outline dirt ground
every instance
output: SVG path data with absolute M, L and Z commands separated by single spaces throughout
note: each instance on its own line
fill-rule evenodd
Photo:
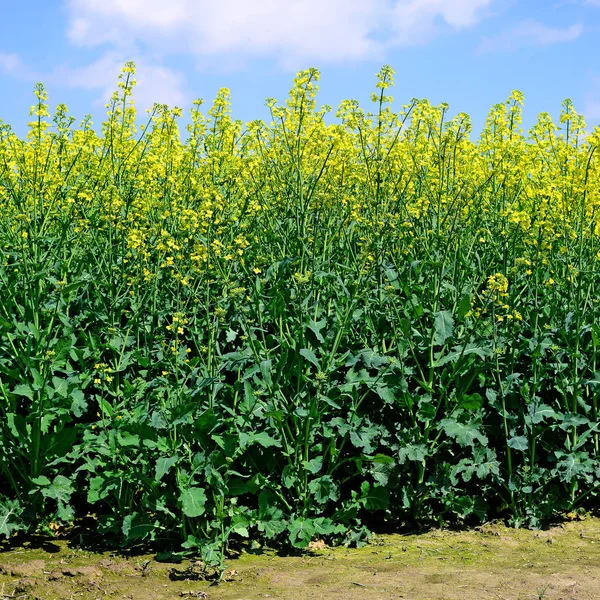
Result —
M 600 600 L 600 518 L 589 518 L 565 523 L 544 531 L 511 530 L 495 523 L 465 532 L 438 530 L 419 535 L 379 535 L 366 547 L 359 549 L 328 548 L 316 543 L 311 551 L 301 556 L 278 556 L 275 552 L 244 553 L 238 558 L 228 560 L 225 581 L 216 586 L 202 580 L 197 563 L 170 564 L 155 562 L 153 555 L 129 557 L 107 553 L 94 553 L 79 549 L 73 540 L 33 539 L 19 547 L 12 547 L 0 553 L 0 600 L 105 599 L 152 600 L 207 598 L 211 600 L 241 600 L 261 598 L 285 599 L 364 600 L 394 599 L 417 600 Z

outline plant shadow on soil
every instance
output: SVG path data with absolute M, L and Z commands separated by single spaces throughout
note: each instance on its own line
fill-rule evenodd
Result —
M 467 530 L 434 529 L 416 534 L 376 534 L 368 545 L 360 549 L 330 548 L 317 542 L 305 553 L 287 554 L 266 548 L 240 552 L 226 563 L 225 581 L 216 586 L 203 580 L 201 564 L 187 559 L 179 564 L 158 562 L 148 548 L 139 547 L 125 553 L 95 546 L 88 531 L 73 529 L 68 535 L 23 537 L 17 536 L 0 546 L 0 600 L 42 600 L 72 598 L 91 600 L 103 598 L 144 599 L 203 598 L 228 600 L 257 598 L 306 599 L 325 599 L 484 600 L 488 598 L 504 600 L 597 600 L 600 596 L 600 517 L 589 516 L 584 519 L 558 523 L 543 531 L 512 529 L 495 522 Z

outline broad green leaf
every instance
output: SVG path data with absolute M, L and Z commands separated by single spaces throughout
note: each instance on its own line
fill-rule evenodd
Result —
M 310 362 L 318 369 L 320 369 L 320 364 L 315 354 L 312 350 L 304 348 L 299 351 L 299 352 L 304 358 Z
M 157 460 L 155 470 L 155 481 L 159 481 L 168 473 L 172 466 L 176 464 L 178 460 L 178 456 L 173 456 L 171 457 L 161 457 Z
M 303 464 L 304 468 L 311 474 L 316 474 L 320 472 L 322 468 L 323 464 L 323 457 L 319 456 L 314 458 L 309 461 L 304 461 Z
M 24 529 L 24 525 L 21 520 L 21 513 L 23 512 L 23 508 L 17 500 L 12 500 L 0 496 L 0 536 L 3 536 L 7 538 L 17 531 Z
M 13 436 L 21 441 L 22 444 L 28 439 L 30 427 L 25 420 L 23 416 L 17 414 L 11 413 L 7 413 L 7 424 L 10 431 Z
M 423 462 L 428 455 L 429 454 L 429 450 L 426 444 L 414 444 L 410 443 L 400 448 L 398 452 L 399 460 L 400 464 L 404 464 L 407 460 L 412 461 L 419 462 Z
M 396 400 L 397 397 L 392 388 L 384 384 L 380 384 L 375 386 L 375 391 L 380 398 L 387 404 L 393 404 Z
M 51 480 L 47 477 L 42 475 L 32 479 L 31 481 L 35 484 L 42 487 L 50 486 L 51 484 Z
M 591 461 L 588 454 L 584 452 L 579 452 L 567 454 L 558 451 L 556 456 L 562 458 L 557 462 L 556 471 L 558 472 L 560 480 L 567 483 L 582 476 L 593 472 L 594 468 L 594 461 Z
M 383 486 L 379 485 L 375 485 L 370 488 L 368 492 L 362 496 L 366 509 L 370 511 L 385 510 L 389 504 L 389 491 Z
M 53 375 L 52 381 L 53 387 L 56 394 L 63 398 L 67 398 L 69 384 L 67 380 Z
M 330 476 L 325 475 L 325 476 L 312 480 L 309 484 L 309 490 L 318 504 L 325 504 L 330 501 L 334 502 L 339 499 L 339 493 L 337 485 Z
M 128 543 L 138 540 L 144 540 L 152 537 L 153 532 L 156 528 L 156 525 L 148 521 L 146 517 L 135 512 L 134 513 L 125 517 L 122 526 L 122 532 Z
M 52 484 L 42 490 L 44 496 L 66 503 L 70 500 L 71 495 L 74 493 L 75 489 L 72 482 L 66 477 L 62 475 L 57 475 L 52 482 Z
M 186 516 L 191 518 L 198 517 L 204 514 L 207 497 L 203 488 L 195 487 L 191 487 L 182 491 L 180 498 L 183 512 Z
M 523 452 L 528 449 L 528 439 L 524 436 L 517 436 L 519 437 L 514 437 L 508 440 L 508 446 L 515 449 Z
M 265 432 L 251 433 L 240 432 L 239 437 L 239 444 L 240 448 L 245 448 L 252 445 L 257 444 L 265 448 L 274 447 L 280 447 L 282 443 Z
M 446 310 L 435 313 L 434 326 L 434 345 L 444 345 L 447 339 L 452 336 L 454 328 L 454 320 L 451 312 Z
M 87 409 L 88 407 L 83 391 L 80 389 L 73 389 L 70 394 L 71 399 L 72 397 L 71 411 L 77 418 L 81 418 Z
M 322 344 L 326 341 L 321 333 L 321 331 L 325 326 L 327 322 L 325 318 L 319 321 L 315 321 L 311 319 L 308 324 L 308 328 L 313 332 L 318 341 Z
M 457 318 L 460 321 L 467 315 L 471 309 L 471 297 L 468 293 L 467 295 L 462 296 L 462 297 L 458 304 L 456 312 Z
M 48 458 L 53 457 L 63 457 L 73 449 L 77 438 L 77 431 L 76 427 L 65 427 L 48 438 L 46 438 L 47 446 L 45 453 Z
M 382 454 L 378 454 L 371 456 L 361 456 L 362 460 L 369 461 L 373 463 L 380 464 L 395 464 L 394 458 L 390 456 Z
M 300 518 L 291 519 L 289 526 L 289 539 L 293 547 L 300 548 L 306 548 L 312 540 L 316 532 L 316 528 L 312 519 Z
M 29 384 L 20 384 L 15 387 L 13 391 L 14 394 L 24 396 L 28 398 L 29 400 L 33 400 L 34 396 L 34 392 Z
M 240 496 L 245 494 L 249 492 L 249 488 L 247 483 L 242 479 L 238 477 L 232 477 L 227 483 L 228 491 L 231 496 Z
M 443 430 L 448 436 L 456 440 L 458 444 L 464 447 L 471 446 L 477 441 L 483 445 L 486 446 L 488 442 L 487 438 L 475 425 L 462 423 L 450 418 L 440 421 L 439 428 Z
M 550 406 L 543 404 L 537 405 L 533 401 L 529 406 L 528 414 L 525 418 L 525 422 L 529 424 L 538 424 L 546 419 L 552 418 L 557 416 L 557 414 Z
M 464 395 L 458 400 L 457 408 L 469 411 L 476 411 L 480 409 L 483 405 L 483 400 L 482 396 L 478 393 L 474 393 L 472 394 Z
M 140 437 L 136 434 L 132 434 L 126 431 L 122 432 L 119 432 L 118 436 L 119 442 L 122 447 L 139 447 Z

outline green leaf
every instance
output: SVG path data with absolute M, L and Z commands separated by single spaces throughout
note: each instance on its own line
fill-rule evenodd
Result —
M 119 432 L 118 435 L 119 444 L 123 447 L 138 447 L 139 445 L 140 439 L 138 435 L 134 434 L 125 431 L 123 432 Z
M 387 404 L 393 404 L 397 397 L 392 388 L 384 384 L 379 384 L 375 386 L 375 391 L 380 398 Z
M 573 427 L 578 427 L 592 423 L 586 416 L 580 415 L 576 413 L 568 413 L 563 416 L 562 421 L 560 428 L 564 430 L 567 430 Z
M 556 452 L 557 457 L 563 459 L 557 462 L 556 471 L 558 472 L 560 480 L 567 483 L 584 475 L 591 473 L 594 469 L 594 461 L 590 460 L 588 454 L 584 452 L 579 452 L 567 454 L 563 452 Z
M 469 411 L 476 411 L 482 408 L 483 404 L 483 400 L 482 396 L 478 393 L 474 393 L 467 395 L 463 395 L 458 402 L 457 408 Z
M 57 503 L 57 515 L 58 519 L 64 522 L 70 523 L 74 520 L 75 512 L 72 506 L 59 500 Z
M 320 364 L 315 354 L 312 350 L 304 348 L 299 351 L 300 355 L 301 355 L 310 362 L 318 369 L 320 369 Z
M 21 444 L 25 443 L 29 436 L 30 428 L 27 423 L 23 416 L 17 414 L 11 413 L 7 413 L 7 424 L 10 431 L 14 437 L 20 440 Z
M 375 448 L 375 437 L 379 434 L 378 430 L 372 427 L 364 426 L 357 430 L 351 431 L 349 437 L 352 444 L 357 448 L 363 449 L 367 453 L 372 452 Z
M 34 392 L 31 387 L 27 384 L 20 384 L 15 387 L 13 391 L 14 394 L 24 396 L 28 398 L 29 400 L 33 400 L 34 396 Z
M 156 528 L 155 524 L 149 522 L 145 516 L 135 512 L 124 518 L 122 526 L 122 532 L 128 543 L 138 540 L 143 540 L 151 538 Z
M 339 499 L 339 494 L 338 487 L 331 477 L 327 475 L 313 480 L 308 485 L 309 490 L 315 499 L 319 504 L 325 504 L 330 501 L 335 502 Z
M 526 451 L 528 448 L 528 439 L 524 436 L 511 437 L 508 441 L 508 446 L 522 452 Z
M 398 455 L 400 464 L 404 464 L 406 460 L 418 462 L 423 462 L 428 455 L 429 454 L 429 450 L 426 444 L 415 444 L 409 443 L 399 449 Z
M 46 438 L 48 444 L 45 453 L 48 458 L 53 457 L 62 457 L 72 450 L 77 437 L 77 431 L 76 427 L 66 427 L 57 432 L 49 438 Z
M 538 424 L 546 419 L 551 418 L 558 416 L 556 412 L 549 406 L 544 404 L 537 405 L 533 401 L 529 406 L 528 414 L 525 418 L 525 422 L 529 424 Z
M 101 476 L 96 476 L 91 479 L 89 485 L 87 496 L 87 501 L 92 504 L 102 499 L 107 496 L 108 490 L 106 484 L 106 479 Z
M 260 364 L 260 368 L 263 379 L 268 387 L 272 386 L 272 364 L 271 360 L 263 360 Z
M 384 486 L 376 485 L 371 487 L 367 493 L 362 496 L 363 501 L 366 509 L 370 511 L 385 510 L 389 504 L 389 492 Z
M 227 483 L 228 491 L 231 496 L 240 496 L 245 494 L 249 492 L 249 488 L 247 483 L 242 479 L 238 477 L 231 477 Z
M 316 528 L 312 519 L 301 518 L 291 519 L 289 527 L 289 539 L 293 547 L 298 548 L 306 548 L 312 540 L 316 532 Z
M 390 456 L 382 454 L 377 454 L 373 456 L 361 456 L 362 460 L 369 461 L 373 463 L 380 464 L 395 464 L 394 458 Z
M 458 444 L 464 447 L 471 446 L 477 441 L 486 447 L 489 439 L 475 426 L 469 423 L 465 424 L 452 419 L 443 419 L 440 423 L 438 428 L 443 430 L 448 436 L 456 440 Z
M 500 464 L 494 451 L 488 448 L 475 448 L 473 454 L 473 458 L 461 459 L 458 464 L 454 467 L 451 477 L 452 482 L 456 484 L 458 475 L 461 474 L 464 481 L 469 482 L 475 473 L 479 479 L 483 479 L 487 477 L 491 474 L 498 476 L 500 472 Z
M 308 324 L 308 328 L 313 332 L 317 340 L 322 344 L 326 341 L 321 333 L 321 331 L 325 326 L 327 322 L 325 318 L 319 321 L 315 321 L 311 319 Z
M 54 499 L 61 502 L 68 503 L 72 494 L 74 493 L 75 489 L 71 481 L 66 477 L 62 475 L 57 475 L 53 480 L 51 485 L 42 490 L 42 494 L 46 497 Z
M 447 339 L 451 337 L 454 329 L 454 320 L 451 311 L 440 311 L 435 313 L 434 326 L 434 345 L 444 345 Z
M 181 492 L 180 498 L 183 512 L 186 516 L 191 518 L 198 517 L 204 514 L 207 497 L 203 488 L 195 487 L 190 487 Z
M 54 376 L 52 380 L 53 387 L 56 394 L 63 398 L 67 398 L 68 390 L 69 385 L 67 380 Z
M 4 497 L 0 497 L 0 536 L 10 537 L 15 532 L 24 529 L 24 525 L 22 522 L 20 517 L 23 509 L 18 500 L 12 500 Z
M 471 295 L 464 295 L 459 302 L 456 312 L 457 319 L 460 321 L 466 316 L 471 309 Z
M 314 458 L 309 461 L 304 461 L 303 464 L 304 468 L 311 474 L 316 474 L 320 472 L 322 468 L 323 464 L 323 456 L 318 457 Z
M 157 460 L 155 470 L 155 481 L 159 481 L 168 473 L 172 466 L 176 464 L 178 460 L 178 456 L 173 456 L 171 457 L 161 457 Z
M 51 480 L 47 477 L 42 475 L 32 479 L 31 481 L 35 484 L 42 487 L 50 486 L 51 484 Z
M 265 537 L 268 539 L 274 539 L 282 533 L 288 528 L 288 522 L 283 519 L 273 519 L 271 520 L 263 520 L 258 522 L 258 527 L 259 531 L 264 532 Z
M 492 347 L 489 345 L 474 344 L 470 343 L 465 346 L 457 346 L 453 347 L 452 351 L 445 355 L 440 357 L 435 363 L 438 368 L 448 363 L 453 363 L 469 355 L 474 354 L 480 358 L 483 359 L 492 355 L 493 351 Z
M 251 433 L 240 432 L 239 437 L 239 445 L 241 449 L 257 444 L 265 448 L 274 447 L 281 447 L 281 442 L 265 432 Z
M 73 389 L 70 394 L 71 399 L 72 397 L 71 412 L 78 418 L 82 417 L 84 413 L 88 407 L 83 391 L 80 389 Z

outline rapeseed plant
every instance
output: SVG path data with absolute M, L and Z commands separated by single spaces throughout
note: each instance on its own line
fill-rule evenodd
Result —
M 598 395 L 600 204 L 599 128 L 585 136 L 585 122 L 567 99 L 557 124 L 544 112 L 526 135 L 522 129 L 523 95 L 517 91 L 491 109 L 481 135 L 473 141 L 470 117 L 416 98 L 392 111 L 393 70 L 386 66 L 378 73 L 372 112 L 350 99 L 339 106 L 335 125 L 325 122 L 331 107 L 317 108 L 319 71 L 300 71 L 285 105 L 268 98 L 271 122 L 233 120 L 228 89 L 220 90 L 206 117 L 195 100 L 184 143 L 178 125 L 182 110 L 156 104 L 140 127 L 134 103 L 135 66 L 127 62 L 98 135 L 87 116 L 76 130 L 64 104 L 50 117 L 44 86 L 36 86 L 28 134 L 23 141 L 0 122 L 0 485 L 0 534 L 8 535 L 49 511 L 65 522 L 93 507 L 99 515 L 99 531 L 127 543 L 174 540 L 218 567 L 228 546 L 252 535 L 304 548 L 316 537 L 357 544 L 365 537 L 364 514 L 383 510 L 398 519 L 474 521 L 503 514 L 515 523 L 537 526 L 556 513 L 597 504 L 600 470 Z

